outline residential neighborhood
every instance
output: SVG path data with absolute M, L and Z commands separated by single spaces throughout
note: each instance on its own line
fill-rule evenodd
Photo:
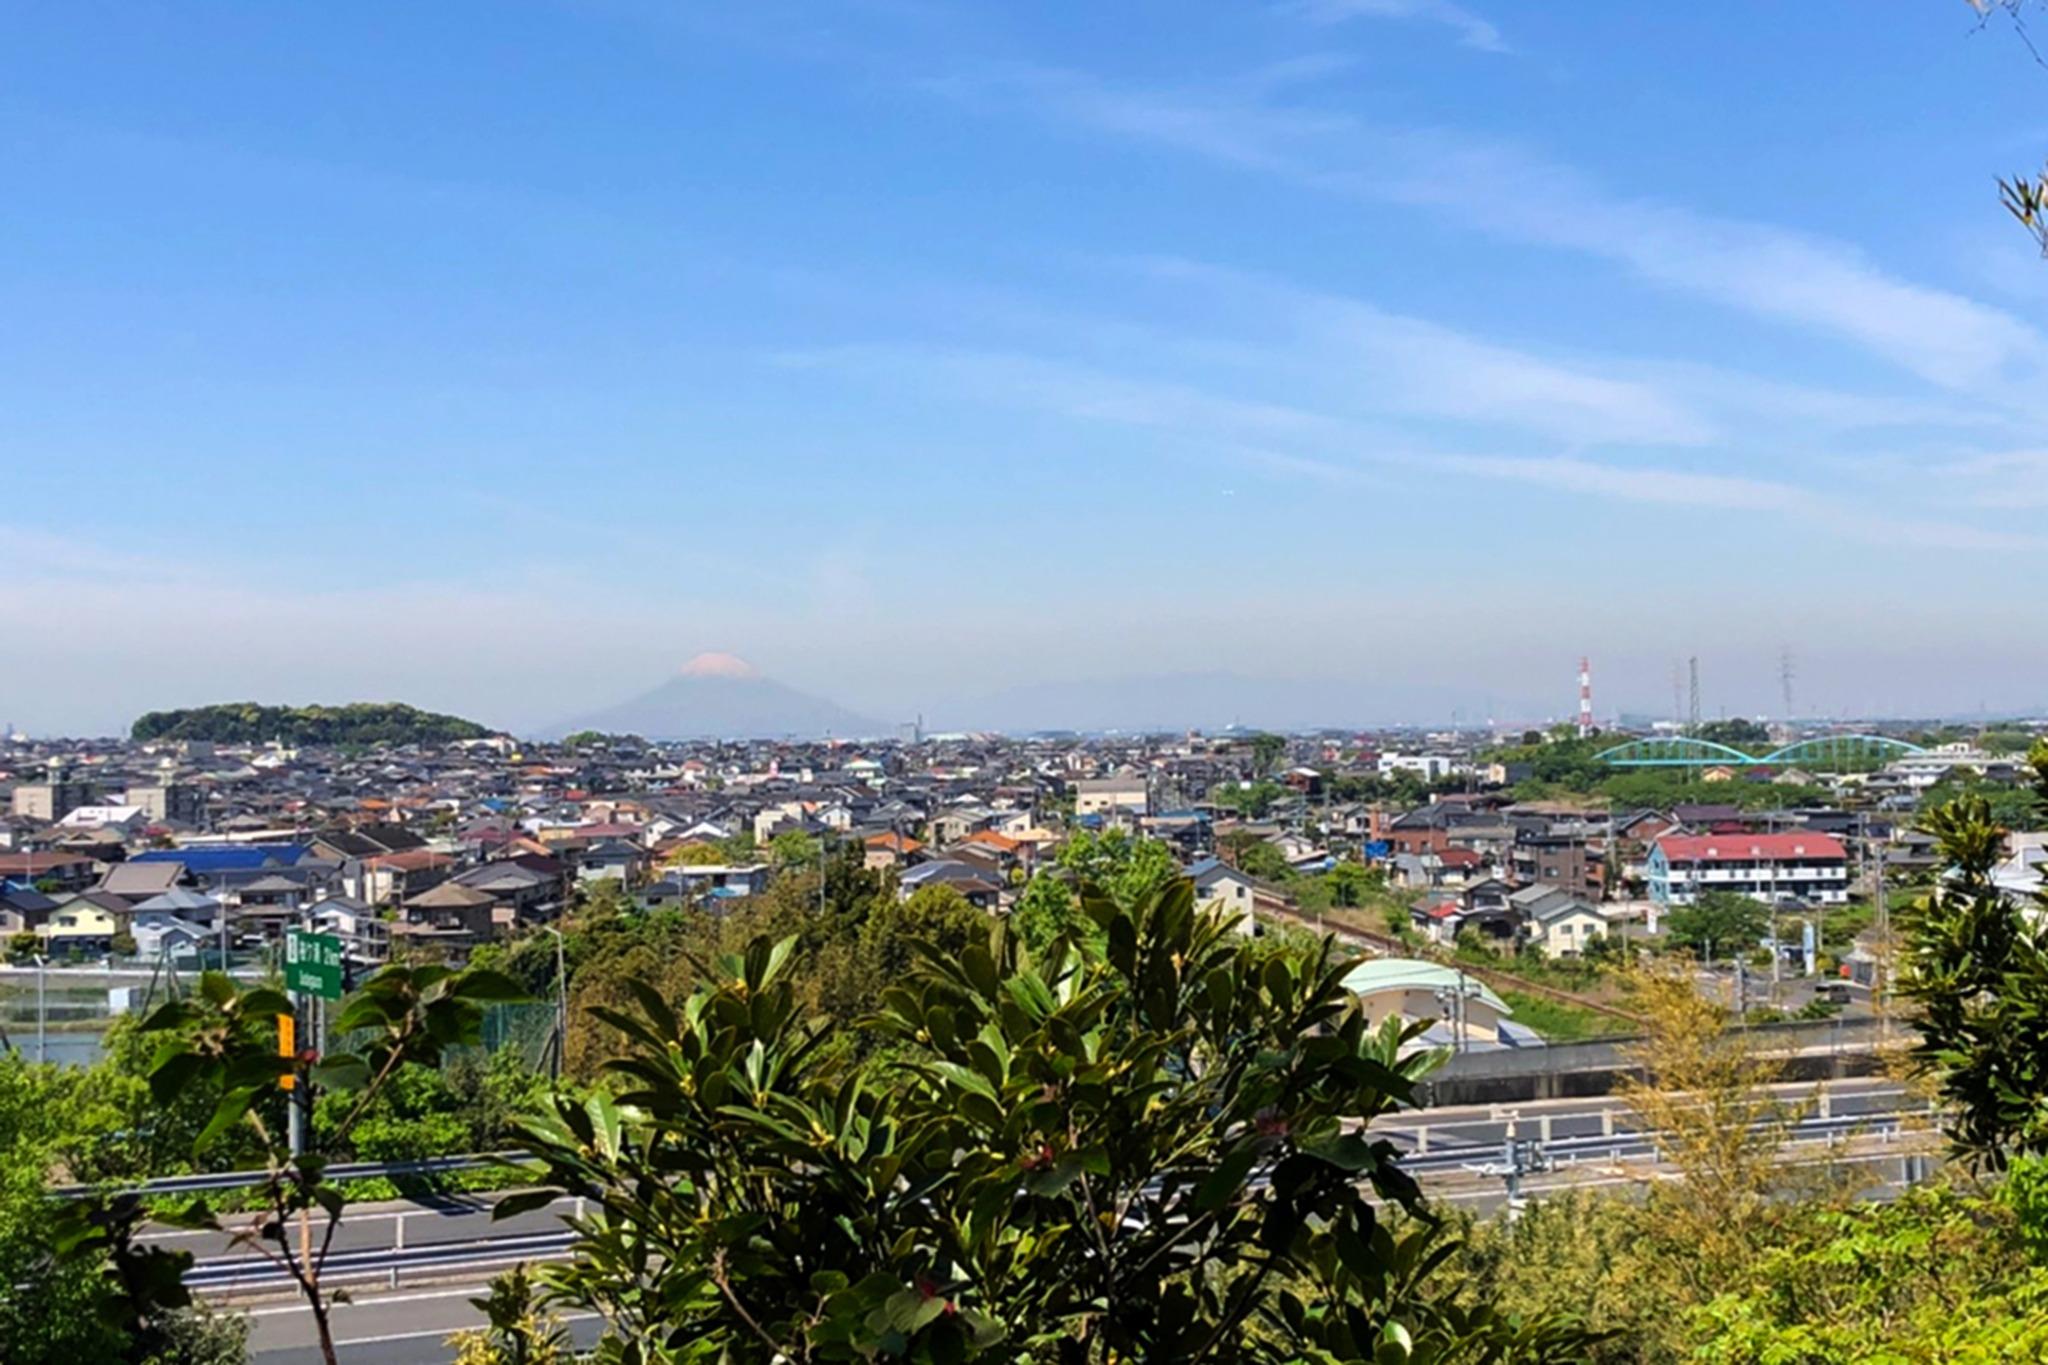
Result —
M 481 944 L 507 942 L 549 926 L 601 886 L 639 907 L 719 915 L 824 850 L 849 851 L 908 898 L 936 887 L 995 917 L 1011 914 L 1037 878 L 1065 879 L 1061 854 L 1076 838 L 1156 841 L 1192 879 L 1202 903 L 1233 915 L 1243 933 L 1335 928 L 1380 957 L 1489 956 L 1498 970 L 1662 947 L 1670 917 L 1718 891 L 1750 899 L 1795 928 L 1773 942 L 1723 942 L 1719 957 L 1772 952 L 1807 977 L 1824 971 L 1867 983 L 1874 951 L 1868 913 L 1842 916 L 1916 865 L 1912 812 L 1930 751 L 1980 782 L 2010 777 L 2012 765 L 1960 743 L 1901 747 L 1898 756 L 1832 774 L 1701 771 L 1682 793 L 1728 791 L 1744 799 L 1633 807 L 1559 790 L 1530 795 L 1535 760 L 1668 738 L 1396 731 L 1383 733 L 920 736 L 876 741 L 654 743 L 620 735 L 551 743 L 504 736 L 353 751 L 279 743 L 12 741 L 0 753 L 0 926 L 12 961 L 59 967 L 117 960 L 182 969 L 272 960 L 288 929 L 306 925 L 338 937 L 353 973 L 420 957 L 460 964 Z M 2039 835 L 2016 834 L 2006 881 L 2017 891 L 2039 885 Z M 1540 1036 L 1527 1029 L 1489 1041 L 1522 1046 Z

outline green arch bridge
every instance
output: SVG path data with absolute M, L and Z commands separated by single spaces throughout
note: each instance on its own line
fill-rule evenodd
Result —
M 1835 768 L 1874 768 L 1903 755 L 1925 752 L 1924 747 L 1887 736 L 1850 734 L 1813 737 L 1788 744 L 1759 757 L 1725 744 L 1687 736 L 1658 737 L 1631 741 L 1601 752 L 1596 758 L 1619 767 L 1801 766 Z

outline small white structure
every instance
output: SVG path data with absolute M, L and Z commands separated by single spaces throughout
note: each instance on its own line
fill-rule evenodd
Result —
M 1193 881 L 1197 909 L 1234 917 L 1236 932 L 1247 936 L 1255 935 L 1259 930 L 1253 913 L 1255 883 L 1247 874 L 1212 857 L 1198 861 L 1186 870 Z
M 1400 772 L 1413 773 L 1427 782 L 1435 782 L 1452 774 L 1459 766 L 1459 760 L 1446 755 L 1385 753 L 1378 757 L 1377 769 L 1380 776 L 1389 777 Z
M 1480 980 L 1456 968 L 1418 959 L 1380 958 L 1362 963 L 1345 977 L 1344 987 L 1358 996 L 1369 1024 L 1377 1026 L 1390 1016 L 1412 1021 L 1432 1020 L 1432 1027 L 1411 1044 L 1411 1048 L 1452 1046 L 1461 1050 L 1525 1045 L 1541 1041 L 1526 1029 L 1511 1022 L 1512 1009 Z
M 117 829 L 130 834 L 138 833 L 147 826 L 149 817 L 145 809 L 138 805 L 82 805 L 73 808 L 56 822 L 60 828 L 78 830 Z

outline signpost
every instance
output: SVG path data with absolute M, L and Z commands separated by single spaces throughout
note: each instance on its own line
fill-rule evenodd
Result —
M 295 1015 L 280 1016 L 280 1052 L 291 1056 L 297 1043 L 296 1015 L 312 1012 L 308 997 L 326 1001 L 341 999 L 343 992 L 343 944 L 338 936 L 289 927 L 285 935 L 284 972 L 286 990 L 295 995 Z M 312 1093 L 310 1085 L 292 1096 L 288 1105 L 290 1148 L 295 1159 L 305 1152 Z M 302 1263 L 310 1264 L 311 1250 L 309 1212 L 300 1210 L 300 1247 Z M 318 1028 L 309 1029 L 308 1046 L 318 1050 L 321 1041 Z M 293 1089 L 292 1078 L 286 1077 L 286 1088 Z
M 293 928 L 287 930 L 285 942 L 285 986 L 288 991 L 315 996 L 325 1000 L 338 1000 L 342 997 L 343 947 L 340 937 Z

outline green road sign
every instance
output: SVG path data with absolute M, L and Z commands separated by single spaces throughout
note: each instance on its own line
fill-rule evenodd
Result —
M 287 990 L 335 1001 L 343 995 L 342 980 L 343 946 L 338 936 L 288 928 L 285 941 L 285 984 Z

